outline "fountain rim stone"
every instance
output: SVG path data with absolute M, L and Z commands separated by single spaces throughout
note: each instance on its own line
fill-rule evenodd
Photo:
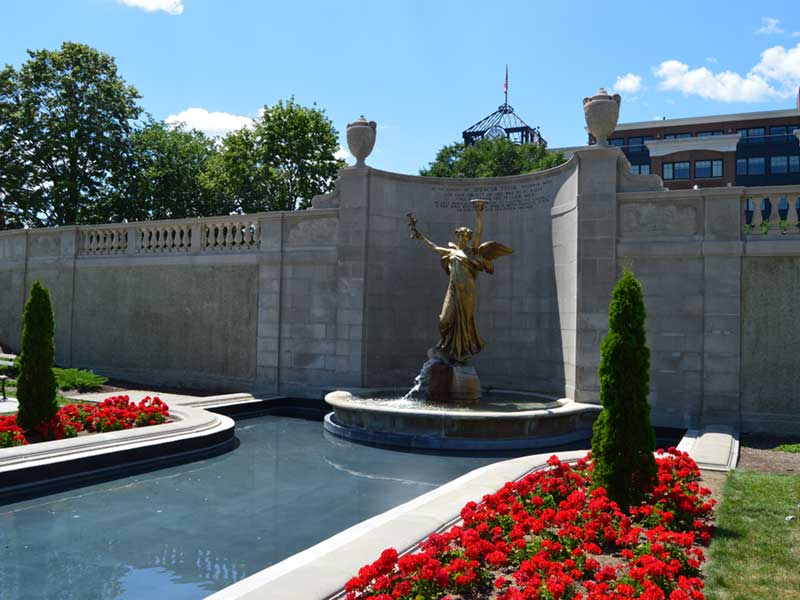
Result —
M 397 394 L 397 388 L 353 388 L 326 393 L 325 400 L 333 409 L 324 419 L 324 429 L 326 433 L 352 442 L 385 447 L 393 447 L 418 450 L 471 451 L 523 450 L 556 446 L 586 440 L 591 437 L 592 424 L 602 408 L 596 404 L 587 404 L 536 392 L 502 390 L 503 395 L 542 398 L 550 401 L 548 407 L 508 412 L 502 411 L 472 410 L 468 404 L 460 406 L 467 410 L 448 410 L 447 406 L 425 407 L 380 406 L 380 399 L 374 396 L 387 392 Z
M 488 417 L 499 419 L 515 419 L 531 417 L 545 418 L 573 412 L 581 412 L 585 406 L 572 400 L 538 392 L 498 389 L 485 390 L 487 394 L 518 395 L 522 397 L 547 399 L 544 407 L 530 410 L 506 411 L 471 410 L 467 404 L 463 405 L 467 410 L 452 410 L 443 405 L 424 407 L 409 407 L 381 406 L 377 404 L 364 404 L 358 400 L 392 400 L 400 398 L 379 398 L 382 394 L 398 392 L 398 388 L 351 388 L 347 390 L 336 390 L 325 395 L 325 402 L 335 408 L 367 412 L 378 412 L 440 416 L 446 414 L 454 419 L 465 420 L 484 419 Z

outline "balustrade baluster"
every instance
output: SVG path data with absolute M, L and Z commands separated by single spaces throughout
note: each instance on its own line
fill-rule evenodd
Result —
M 752 198 L 749 198 L 753 211 L 751 222 L 751 233 L 760 233 L 760 229 L 762 218 L 760 207 L 760 201 Z
M 785 234 L 790 232 L 791 224 L 793 219 L 792 214 L 791 205 L 788 198 L 783 195 L 776 199 L 777 203 L 776 205 L 778 210 L 779 230 L 780 234 Z
M 224 232 L 223 245 L 223 249 L 227 249 L 230 245 L 230 241 L 231 231 L 232 224 L 229 222 L 224 224 Z

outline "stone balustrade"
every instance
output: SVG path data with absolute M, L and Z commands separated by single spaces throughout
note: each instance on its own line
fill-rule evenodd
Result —
M 85 256 L 148 255 L 213 252 L 220 253 L 258 250 L 261 242 L 261 233 L 258 214 L 236 216 L 120 224 L 79 226 L 79 240 L 78 255 Z
M 745 194 L 742 199 L 742 210 L 744 214 L 744 233 L 746 237 L 792 235 L 800 235 L 800 186 L 773 186 L 760 188 L 755 187 L 744 188 Z
M 80 232 L 79 253 L 82 255 L 114 255 L 127 253 L 128 245 L 129 235 L 133 230 L 121 225 L 115 225 L 111 226 L 102 226 L 81 228 Z

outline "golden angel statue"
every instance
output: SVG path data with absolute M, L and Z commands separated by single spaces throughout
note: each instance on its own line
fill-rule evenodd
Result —
M 430 249 L 441 257 L 441 265 L 449 277 L 449 283 L 439 318 L 440 337 L 436 349 L 442 351 L 453 361 L 463 362 L 482 350 L 484 343 L 479 334 L 475 322 L 475 312 L 477 304 L 476 277 L 481 270 L 490 274 L 494 272 L 493 260 L 512 253 L 512 249 L 502 244 L 492 241 L 481 243 L 483 224 L 483 211 L 486 201 L 477 199 L 471 201 L 476 210 L 476 228 L 473 237 L 473 231 L 466 227 L 460 227 L 455 230 L 456 243 L 449 242 L 447 248 L 435 245 L 416 229 L 416 220 L 410 212 L 408 215 L 411 238 L 422 240 Z

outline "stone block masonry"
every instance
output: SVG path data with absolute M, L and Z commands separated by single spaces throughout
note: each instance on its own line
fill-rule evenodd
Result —
M 800 232 L 795 214 L 800 188 L 718 188 L 667 192 L 655 176 L 630 176 L 625 157 L 615 148 L 594 147 L 576 151 L 571 161 L 548 171 L 515 177 L 473 180 L 411 177 L 367 168 L 343 168 L 332 193 L 316 198 L 313 210 L 200 219 L 0 232 L 0 347 L 19 349 L 22 308 L 35 278 L 50 288 L 56 312 L 57 363 L 90 368 L 109 376 L 153 385 L 311 397 L 339 388 L 409 387 L 438 336 L 437 318 L 448 282 L 436 256 L 409 238 L 406 213 L 414 212 L 421 232 L 445 246 L 458 225 L 475 226 L 470 198 L 487 199 L 484 238 L 512 246 L 515 253 L 497 262 L 495 274 L 478 277 L 477 325 L 487 345 L 474 362 L 484 386 L 546 392 L 585 402 L 599 403 L 597 367 L 611 290 L 625 266 L 631 267 L 644 286 L 651 362 L 651 404 L 656 425 L 688 427 L 720 422 L 743 430 L 796 431 L 800 425 L 800 373 L 795 367 L 798 332 L 792 308 L 800 285 Z M 771 215 L 759 210 L 766 200 L 773 208 Z

